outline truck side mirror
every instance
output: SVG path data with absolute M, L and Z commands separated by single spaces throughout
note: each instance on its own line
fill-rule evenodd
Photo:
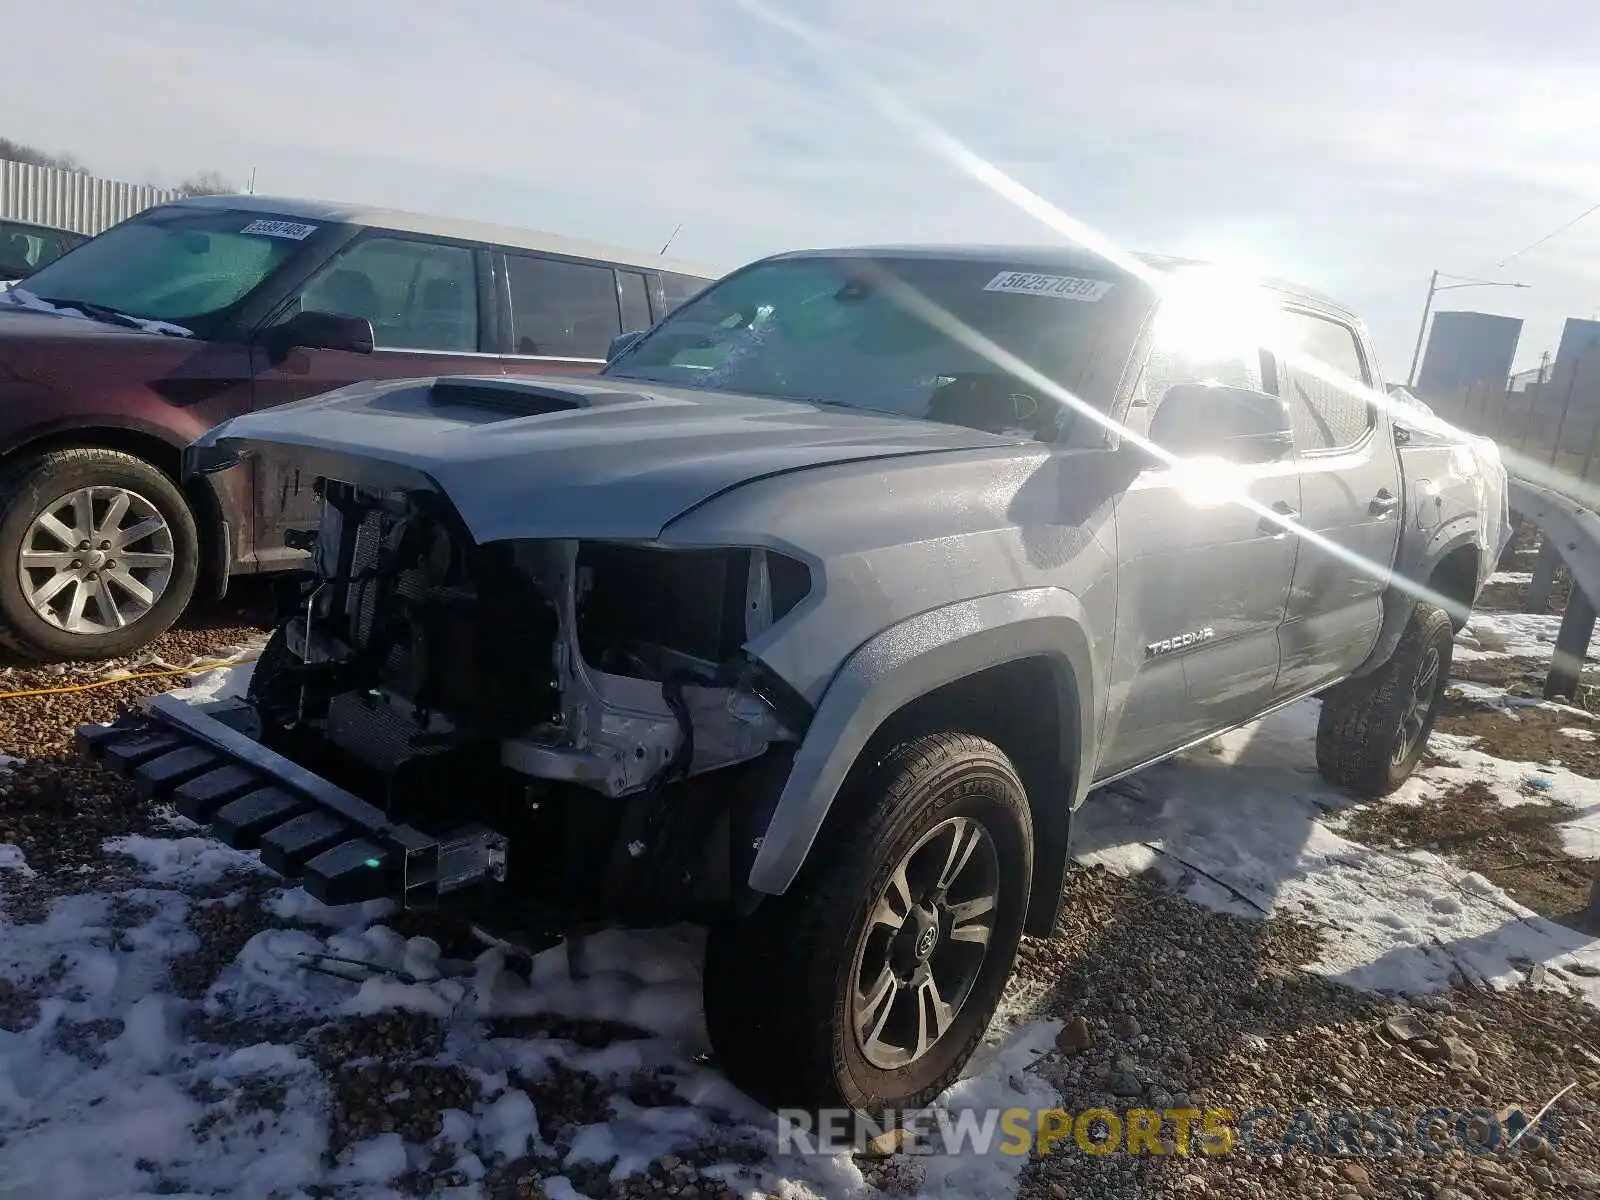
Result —
M 1203 383 L 1183 383 L 1170 387 L 1157 405 L 1150 432 L 1151 441 L 1170 453 L 1181 456 L 1212 455 L 1237 463 L 1261 463 L 1280 459 L 1293 450 L 1292 424 L 1287 406 L 1280 398 L 1254 389 Z

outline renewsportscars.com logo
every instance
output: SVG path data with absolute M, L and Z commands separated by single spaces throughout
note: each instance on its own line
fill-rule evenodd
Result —
M 1560 1148 L 1562 1120 L 1546 1112 L 1536 1122 L 1519 1108 L 1501 1110 L 1436 1106 L 1422 1109 L 1366 1108 L 1279 1111 L 1262 1106 L 1239 1113 L 1223 1108 L 1033 1109 L 1029 1108 L 893 1111 L 871 1118 L 846 1110 L 781 1110 L 777 1113 L 779 1153 L 818 1154 L 862 1153 L 887 1147 L 908 1155 L 1019 1155 L 1076 1152 L 1092 1155 L 1219 1155 L 1238 1152 L 1266 1155 L 1297 1153 L 1335 1157 L 1383 1157 L 1420 1154 L 1440 1156 L 1459 1150 L 1477 1156 L 1536 1149 L 1547 1154 Z

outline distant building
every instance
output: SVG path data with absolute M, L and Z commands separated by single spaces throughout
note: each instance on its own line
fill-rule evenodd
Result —
M 1477 312 L 1445 311 L 1434 315 L 1415 391 L 1426 400 L 1453 398 L 1474 385 L 1489 384 L 1506 387 L 1523 324 L 1521 319 Z
M 1554 360 L 1554 376 L 1559 377 L 1571 370 L 1572 366 L 1586 351 L 1592 356 L 1600 356 L 1600 321 L 1572 318 L 1567 318 Z
M 1510 378 L 1508 390 L 1514 392 L 1523 392 L 1532 387 L 1542 383 L 1549 378 L 1550 367 L 1547 361 L 1538 366 L 1515 373 Z

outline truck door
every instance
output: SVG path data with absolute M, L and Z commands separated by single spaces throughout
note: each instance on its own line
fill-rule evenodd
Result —
M 313 396 L 360 380 L 462 374 L 504 374 L 499 357 L 483 351 L 483 316 L 489 309 L 484 253 L 468 245 L 435 240 L 408 234 L 374 230 L 357 240 L 310 278 L 297 296 L 276 312 L 252 349 L 256 364 L 253 401 L 256 408 L 277 405 Z M 285 528 L 314 525 L 320 515 L 312 484 L 290 454 L 268 453 L 253 459 L 256 522 L 255 547 L 260 569 L 270 570 L 304 556 L 282 545 Z M 269 350 L 271 328 L 301 311 L 318 311 L 369 319 L 375 336 L 373 354 L 296 347 L 276 355 Z
M 1363 390 L 1372 386 L 1373 374 L 1355 329 L 1340 318 L 1296 309 L 1285 313 L 1286 345 L 1277 362 L 1277 384 L 1293 418 L 1302 492 L 1302 525 L 1330 545 L 1301 537 L 1281 638 L 1283 664 L 1276 689 L 1283 698 L 1338 679 L 1360 664 L 1376 642 L 1382 622 L 1386 572 L 1394 565 L 1404 508 L 1400 464 L 1390 422 L 1377 413 Z M 1355 381 L 1360 388 L 1331 383 L 1328 372 Z
M 1278 634 L 1295 562 L 1295 540 L 1252 510 L 1231 502 L 1211 503 L 1195 489 L 1193 478 L 1158 463 L 1143 470 L 1118 501 L 1115 515 L 1118 552 L 1118 604 L 1114 652 L 1125 695 L 1120 707 L 1114 686 L 1106 730 L 1108 750 L 1101 763 L 1102 776 L 1129 769 L 1201 736 L 1249 718 L 1269 702 L 1279 668 Z M 1225 354 L 1165 349 L 1158 338 L 1136 390 L 1129 425 L 1147 430 L 1168 388 L 1180 383 L 1212 382 L 1261 390 L 1265 359 L 1257 348 Z M 1291 514 L 1299 508 L 1299 487 L 1291 458 L 1226 468 L 1227 478 L 1263 505 Z

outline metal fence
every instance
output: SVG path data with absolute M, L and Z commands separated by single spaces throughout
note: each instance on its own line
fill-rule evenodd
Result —
M 1588 348 L 1574 359 L 1558 364 L 1542 382 L 1532 382 L 1517 391 L 1492 384 L 1479 384 L 1450 395 L 1422 396 L 1441 416 L 1473 432 L 1492 437 L 1502 445 L 1573 478 L 1600 484 L 1600 349 Z
M 154 205 L 178 198 L 175 191 L 111 180 L 68 171 L 0 159 L 0 217 L 55 226 L 90 235 L 95 234 Z

